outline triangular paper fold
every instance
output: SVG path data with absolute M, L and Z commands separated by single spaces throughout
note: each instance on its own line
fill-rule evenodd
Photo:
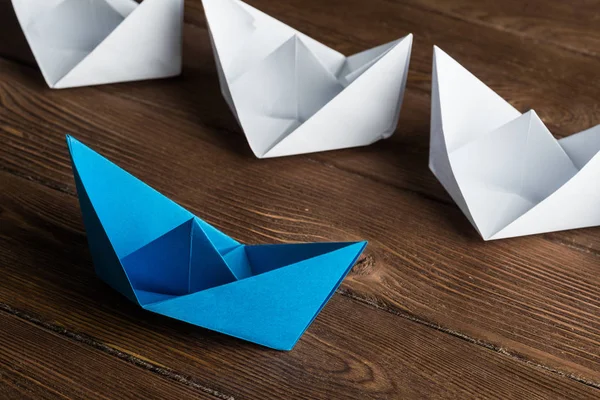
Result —
M 334 292 L 366 246 L 366 242 L 262 245 L 242 245 L 203 221 L 68 135 L 67 140 L 90 249 L 97 274 L 116 290 L 148 310 L 283 351 L 291 349 Z
M 94 210 L 117 254 L 121 258 L 128 255 L 192 218 L 192 214 L 174 202 L 131 175 L 72 137 L 67 138 L 74 170 L 80 178 L 81 183 L 93 205 Z M 123 221 L 127 221 L 127 228 L 124 227 Z
M 168 232 L 125 257 L 121 259 L 121 263 L 134 289 L 174 296 L 188 294 L 190 293 L 190 280 L 191 272 L 192 236 L 193 220 L 189 220 Z
M 260 158 L 282 156 L 368 145 L 393 134 L 396 128 L 407 77 L 413 35 L 360 53 L 348 58 L 273 18 L 238 0 L 203 0 L 222 92 L 242 128 L 255 155 Z
M 191 239 L 191 249 L 189 260 L 189 281 L 188 292 L 191 293 L 233 282 L 237 280 L 233 272 L 217 248 L 213 243 L 208 235 L 197 221 L 198 219 L 194 218 L 192 226 Z
M 178 75 L 181 69 L 181 39 L 183 15 L 183 0 L 145 0 L 140 4 L 132 0 L 11 0 L 19 22 L 48 86 L 52 88 L 64 88 L 168 77 Z
M 136 294 L 121 264 L 119 256 L 117 255 L 110 239 L 106 233 L 102 223 L 99 219 L 95 209 L 91 202 L 86 189 L 82 182 L 78 172 L 73 162 L 73 167 L 75 182 L 84 223 L 88 238 L 88 244 L 93 261 L 96 273 L 109 285 L 132 301 L 137 302 Z
M 600 199 L 600 192 L 594 191 L 596 175 L 600 174 L 595 159 L 600 148 L 600 130 L 596 127 L 559 141 L 555 139 L 534 111 L 521 114 L 483 83 L 437 47 L 434 51 L 432 97 L 430 168 L 485 240 L 495 239 L 590 226 L 600 225 L 600 213 L 590 206 Z
M 332 251 L 229 284 L 149 305 L 144 308 L 152 311 L 270 347 L 282 350 L 291 349 L 319 311 L 328 300 L 356 260 L 364 248 L 365 243 L 351 243 Z M 268 249 L 255 261 L 268 260 L 269 254 Z

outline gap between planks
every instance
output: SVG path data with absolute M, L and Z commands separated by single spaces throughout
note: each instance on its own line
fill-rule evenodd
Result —
M 131 364 L 181 384 L 185 385 L 222 400 L 236 400 L 233 396 L 225 394 L 221 392 L 206 386 L 189 377 L 169 368 L 157 365 L 116 349 L 100 342 L 86 335 L 70 331 L 61 326 L 47 322 L 41 320 L 24 312 L 14 309 L 9 305 L 4 303 L 0 303 L 0 311 L 28 322 L 43 329 L 68 338 L 75 341 L 92 347 L 106 354 L 117 357 Z
M 376 300 L 361 296 L 350 290 L 340 287 L 335 292 L 351 300 L 421 325 L 481 347 L 531 367 L 543 370 L 577 382 L 596 389 L 600 389 L 600 383 L 584 379 L 574 374 L 532 361 L 521 355 L 489 342 L 478 339 L 427 320 L 401 309 Z M 84 344 L 89 345 L 99 350 L 122 359 L 132 364 L 180 383 L 202 391 L 219 399 L 228 400 L 235 400 L 233 396 L 228 395 L 203 385 L 195 380 L 169 368 L 159 366 L 106 345 L 86 335 L 72 332 L 60 326 L 43 321 L 24 312 L 19 311 L 4 303 L 0 303 L 0 310 L 27 321 L 36 325 Z M 21 175 L 13 171 L 0 166 L 0 170 L 11 174 L 21 179 L 26 179 L 49 188 L 71 196 L 76 197 L 75 193 L 55 185 L 47 185 L 35 178 Z M 564 243 L 559 240 L 551 240 L 558 244 L 568 246 L 580 251 L 586 251 L 598 255 L 590 250 Z M 357 262 L 354 268 L 361 268 L 362 264 L 372 262 L 371 258 L 363 258 Z M 435 200 L 448 206 L 448 203 L 440 199 Z M 370 179 L 359 174 L 355 174 L 366 179 Z M 420 192 L 410 191 L 421 196 Z
M 485 341 L 480 340 L 429 321 L 419 317 L 413 314 L 364 297 L 357 295 L 352 291 L 344 288 L 339 288 L 336 292 L 355 301 L 392 314 L 399 317 L 404 318 L 413 322 L 460 339 L 469 343 L 483 347 L 489 350 L 525 364 L 531 367 L 537 368 L 575 381 L 600 390 L 600 383 L 598 383 L 584 379 L 574 374 L 568 373 L 546 365 L 534 362 L 519 354 Z

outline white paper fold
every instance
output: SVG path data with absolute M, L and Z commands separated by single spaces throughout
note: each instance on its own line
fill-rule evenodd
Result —
M 283 156 L 367 145 L 392 135 L 396 129 L 407 77 L 412 41 L 412 35 L 349 57 L 343 55 L 238 0 L 203 0 L 223 96 L 240 124 L 255 155 L 260 158 Z
M 181 74 L 181 42 L 183 14 L 183 0 L 144 0 L 140 5 L 132 0 L 12 0 L 16 15 L 41 71 L 50 88 L 64 88 L 169 77 Z
M 600 225 L 600 159 L 598 153 L 600 149 L 600 125 L 560 140 L 555 139 L 534 111 L 522 114 L 440 49 L 435 46 L 433 63 L 430 168 L 484 239 L 489 240 Z

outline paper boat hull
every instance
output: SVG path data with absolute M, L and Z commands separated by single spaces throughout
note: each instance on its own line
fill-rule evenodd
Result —
M 286 244 L 278 245 L 243 245 L 214 228 L 73 138 L 67 137 L 76 185 L 90 249 L 97 274 L 113 288 L 146 310 L 279 350 L 290 350 L 328 301 L 365 248 L 367 242 Z
M 57 89 L 172 77 L 180 74 L 183 18 L 183 0 L 146 0 L 140 4 L 132 0 L 64 0 L 60 1 L 34 0 L 12 0 L 12 4 L 23 33 L 48 86 Z
M 269 158 L 363 146 L 391 136 L 396 130 L 407 78 L 412 44 L 412 35 L 347 57 L 239 0 L 203 0 L 205 12 L 222 94 L 245 134 L 251 148 L 257 158 Z
M 600 187 L 594 183 L 599 173 L 600 153 L 600 125 L 560 140 L 556 139 L 533 110 L 522 114 L 476 77 L 436 46 L 433 59 L 430 168 L 485 241 L 600 225 L 600 213 L 595 205 L 600 199 Z

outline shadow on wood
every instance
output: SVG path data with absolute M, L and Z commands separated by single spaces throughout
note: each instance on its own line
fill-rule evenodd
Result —
M 0 56 L 18 61 L 31 66 L 35 66 L 36 62 L 20 26 L 14 11 L 11 0 L 0 0 Z

